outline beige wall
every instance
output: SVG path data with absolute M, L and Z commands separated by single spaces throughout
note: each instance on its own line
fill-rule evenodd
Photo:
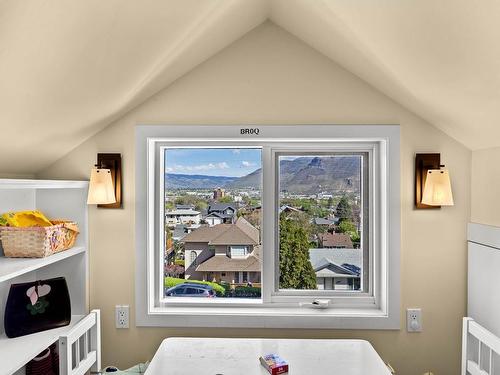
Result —
M 443 133 L 381 94 L 365 83 L 274 25 L 267 23 L 256 29 L 170 86 L 87 141 L 39 175 L 38 177 L 87 179 L 97 152 L 121 152 L 123 156 L 124 208 L 119 210 L 90 209 L 91 306 L 102 310 L 103 328 L 103 359 L 105 364 L 116 364 L 122 368 L 151 358 L 162 339 L 169 336 L 232 336 L 273 337 L 364 338 L 372 343 L 384 359 L 391 362 L 400 374 L 419 375 L 430 369 L 438 375 L 459 373 L 461 317 L 465 314 L 466 296 L 466 226 L 469 216 L 471 152 Z M 401 331 L 373 331 L 273 329 L 182 329 L 134 328 L 134 263 L 134 125 L 139 124 L 240 124 L 244 123 L 273 124 L 284 123 L 401 124 L 401 206 L 402 214 L 401 283 L 402 307 L 421 307 L 423 311 L 424 332 L 416 334 L 407 334 L 403 322 Z M 414 152 L 441 151 L 443 161 L 451 171 L 456 206 L 437 210 L 413 210 Z M 131 304 L 132 327 L 127 330 L 115 330 L 113 310 L 116 304 Z
M 500 148 L 491 148 L 489 149 L 474 151 L 472 155 L 471 188 L 471 221 L 484 224 L 500 226 L 500 199 L 497 198 L 500 194 Z

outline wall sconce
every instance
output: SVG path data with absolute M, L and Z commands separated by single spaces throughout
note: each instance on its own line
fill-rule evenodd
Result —
M 122 208 L 121 195 L 121 154 L 107 154 L 99 153 L 97 156 L 97 163 L 91 172 L 87 204 L 97 204 L 98 207 L 103 208 Z
M 440 164 L 440 154 L 435 153 L 429 154 L 416 154 L 415 163 L 415 205 L 417 209 L 432 208 L 439 208 L 442 206 L 450 206 L 454 205 L 449 174 L 446 170 L 440 168 L 445 166 Z

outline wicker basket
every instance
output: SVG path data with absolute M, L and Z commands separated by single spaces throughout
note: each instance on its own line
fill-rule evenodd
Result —
M 11 257 L 42 258 L 71 248 L 74 244 L 79 231 L 76 223 L 71 221 L 56 220 L 52 220 L 53 226 L 43 227 L 0 227 L 0 237 L 4 253 L 6 257 Z

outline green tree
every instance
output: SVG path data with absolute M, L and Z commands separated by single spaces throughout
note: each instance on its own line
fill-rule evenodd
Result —
M 331 197 L 329 197 L 327 205 L 329 207 L 333 207 L 333 198 Z
M 337 233 L 345 233 L 350 235 L 353 234 L 357 233 L 356 226 L 351 221 L 347 220 L 344 220 L 340 222 L 336 229 Z
M 233 203 L 233 198 L 231 196 L 227 196 L 227 195 L 223 197 L 218 200 L 221 203 Z
M 338 233 L 344 233 L 349 235 L 352 241 L 355 245 L 359 245 L 360 241 L 360 236 L 355 225 L 355 224 L 350 221 L 346 220 L 340 222 L 336 229 L 337 234 Z
M 340 221 L 341 222 L 345 220 L 351 220 L 352 218 L 352 209 L 350 204 L 346 196 L 342 196 L 342 198 L 340 199 L 336 209 L 336 214 Z
M 280 217 L 280 288 L 289 289 L 316 289 L 316 276 L 313 268 L 309 260 L 309 244 L 307 232 L 298 222 L 292 219 L 288 219 L 283 213 Z

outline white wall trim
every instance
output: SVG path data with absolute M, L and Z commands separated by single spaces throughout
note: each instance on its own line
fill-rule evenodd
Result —
M 468 233 L 467 238 L 469 242 L 473 242 L 484 245 L 500 249 L 500 227 L 493 226 L 489 225 L 474 223 L 468 223 Z
M 400 126 L 388 125 L 323 125 L 207 126 L 143 125 L 136 128 L 136 325 L 141 326 L 201 327 L 239 327 L 312 328 L 360 329 L 400 329 Z M 378 210 L 381 221 L 385 220 L 384 230 L 377 239 L 383 248 L 380 254 L 380 271 L 386 276 L 376 285 L 382 290 L 377 306 L 351 298 L 348 304 L 340 297 L 339 303 L 326 310 L 318 310 L 278 303 L 240 304 L 230 307 L 219 304 L 203 306 L 199 304 L 192 306 L 170 304 L 166 307 L 155 304 L 156 298 L 147 281 L 154 283 L 151 250 L 156 247 L 152 240 L 151 231 L 155 224 L 151 222 L 153 216 L 148 213 L 148 204 L 154 204 L 154 193 L 148 185 L 148 166 L 152 166 L 154 155 L 152 142 L 206 142 L 211 140 L 236 141 L 240 143 L 261 142 L 269 139 L 275 142 L 320 142 L 331 141 L 349 143 L 354 139 L 358 142 L 379 142 L 385 146 L 380 148 L 380 175 L 385 177 L 380 183 L 379 199 L 382 203 Z M 259 128 L 259 134 L 240 134 L 240 128 Z

